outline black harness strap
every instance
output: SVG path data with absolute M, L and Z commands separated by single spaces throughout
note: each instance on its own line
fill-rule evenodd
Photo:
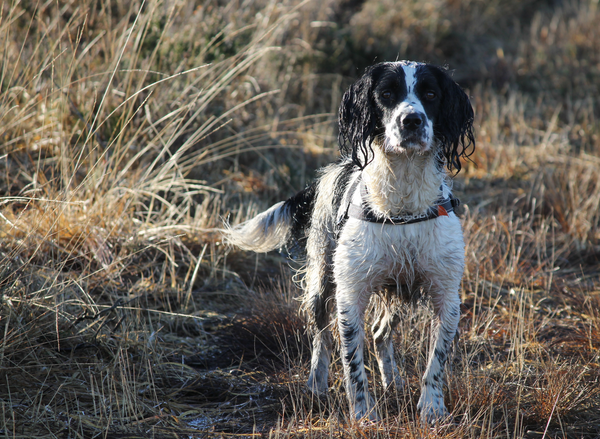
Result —
M 403 225 L 412 224 L 437 218 L 441 216 L 446 216 L 456 208 L 460 203 L 459 199 L 452 196 L 446 198 L 440 197 L 425 213 L 417 214 L 407 213 L 403 215 L 388 217 L 376 215 L 365 201 L 366 187 L 359 176 L 353 184 L 348 194 L 349 200 L 346 217 L 354 218 L 364 221 L 383 224 L 396 225 Z M 360 186 L 362 205 L 358 206 L 352 202 L 356 188 L 359 183 Z

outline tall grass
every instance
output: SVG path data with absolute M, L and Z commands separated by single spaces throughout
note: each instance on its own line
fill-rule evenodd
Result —
M 139 1 L 13 2 L 0 5 L 0 337 L 0 435 L 9 438 L 54 437 L 272 436 L 289 437 L 596 437 L 600 427 L 598 387 L 600 210 L 598 97 L 597 2 L 569 2 L 559 5 L 543 2 L 427 2 L 411 3 L 369 2 L 348 10 L 346 2 L 245 2 Z M 455 423 L 429 430 L 416 420 L 415 407 L 428 344 L 428 308 L 406 309 L 395 345 L 409 385 L 406 392 L 384 392 L 371 377 L 385 422 L 358 426 L 348 419 L 339 363 L 334 357 L 330 396 L 317 401 L 304 390 L 309 347 L 287 267 L 278 255 L 254 256 L 223 248 L 218 232 L 223 216 L 237 222 L 302 188 L 320 166 L 335 158 L 335 113 L 344 87 L 374 58 L 398 55 L 452 63 L 457 78 L 469 85 L 476 116 L 478 151 L 454 185 L 465 206 L 462 216 L 467 244 L 461 331 L 446 392 Z
M 164 415 L 160 400 L 166 402 L 193 370 L 183 364 L 182 350 L 176 356 L 160 334 L 166 324 L 192 337 L 187 345 L 190 357 L 213 337 L 203 325 L 205 301 L 235 303 L 225 293 L 222 300 L 211 286 L 208 300 L 194 288 L 222 284 L 221 252 L 211 229 L 220 224 L 222 187 L 235 186 L 239 165 L 224 173 L 244 153 L 252 153 L 272 163 L 262 152 L 307 138 L 300 129 L 309 129 L 313 147 L 319 149 L 318 135 L 328 135 L 329 125 L 318 125 L 330 116 L 288 118 L 275 126 L 264 118 L 253 122 L 256 112 L 273 103 L 278 90 L 261 85 L 252 75 L 257 63 L 282 50 L 275 44 L 302 5 L 264 7 L 262 20 L 252 24 L 244 22 L 251 9 L 220 6 L 211 14 L 184 2 L 92 2 L 73 5 L 15 3 L 3 5 L 0 39 L 3 43 L 2 86 L 3 192 L 1 220 L 2 256 L 2 352 L 0 366 L 3 378 L 2 433 L 11 437 L 31 437 L 66 430 L 72 435 L 116 434 L 120 431 L 145 431 L 146 423 L 177 426 L 179 415 Z M 257 177 L 256 186 L 273 186 Z

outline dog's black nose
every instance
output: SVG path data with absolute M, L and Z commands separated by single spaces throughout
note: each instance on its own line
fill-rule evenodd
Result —
M 422 113 L 418 113 L 410 113 L 405 115 L 401 118 L 401 122 L 402 128 L 408 130 L 412 131 L 416 131 L 417 129 L 421 128 L 424 123 L 424 116 Z

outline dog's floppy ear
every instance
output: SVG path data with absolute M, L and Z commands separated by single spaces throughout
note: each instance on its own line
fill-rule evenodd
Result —
M 443 156 L 447 166 L 450 171 L 456 170 L 456 173 L 460 172 L 461 168 L 460 158 L 467 158 L 471 156 L 475 149 L 475 141 L 473 130 L 474 113 L 469 98 L 462 89 L 444 70 L 434 67 L 434 71 L 440 82 L 443 91 L 440 114 L 435 134 L 441 144 Z
M 339 111 L 339 134 L 338 139 L 341 153 L 343 157 L 351 157 L 353 162 L 362 170 L 373 158 L 373 151 L 371 146 L 376 134 L 378 118 L 372 99 L 373 79 L 374 66 L 367 68 L 364 75 L 347 90 L 343 96 Z

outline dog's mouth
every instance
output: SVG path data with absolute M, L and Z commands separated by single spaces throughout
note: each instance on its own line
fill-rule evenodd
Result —
M 428 151 L 431 145 L 427 136 L 423 133 L 411 133 L 402 134 L 401 138 L 387 138 L 384 143 L 385 149 L 388 152 L 402 153 L 407 151 L 424 152 Z
M 427 137 L 424 132 L 415 133 L 411 132 L 406 133 L 402 132 L 402 137 L 400 141 L 400 146 L 406 148 L 414 148 L 419 149 L 428 148 L 429 144 Z

